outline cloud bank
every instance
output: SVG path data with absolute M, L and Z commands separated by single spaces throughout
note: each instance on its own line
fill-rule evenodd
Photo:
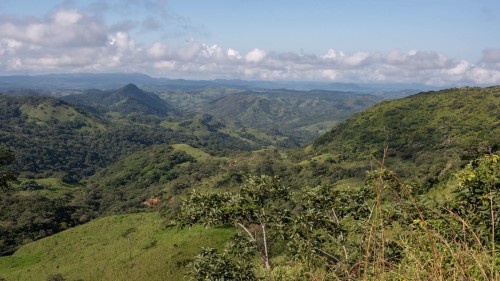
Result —
M 0 16 L 0 74 L 30 74 L 64 72 L 141 72 L 156 76 L 193 79 L 238 78 L 242 79 L 365 82 L 417 82 L 432 85 L 465 84 L 483 85 L 500 83 L 500 48 L 483 50 L 482 59 L 476 62 L 450 58 L 443 54 L 427 50 L 413 50 L 406 52 L 395 50 L 387 53 L 353 52 L 346 52 L 332 48 L 321 54 L 278 53 L 256 47 L 250 50 L 244 51 L 212 44 L 207 44 L 198 40 L 188 40 L 181 46 L 174 47 L 165 39 L 142 45 L 134 36 L 133 29 L 144 29 L 155 30 L 160 28 L 160 23 L 151 16 L 139 24 L 127 23 L 108 25 L 102 18 L 81 10 L 60 7 L 42 18 L 23 18 Z

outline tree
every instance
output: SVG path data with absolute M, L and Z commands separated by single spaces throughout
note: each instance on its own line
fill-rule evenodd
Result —
M 204 281 L 207 280 L 228 280 L 251 281 L 258 280 L 253 270 L 253 263 L 252 261 L 255 256 L 255 244 L 247 238 L 244 233 L 237 233 L 233 238 L 231 242 L 226 244 L 224 251 L 220 254 L 216 249 L 210 248 L 203 248 L 202 252 L 196 257 L 193 263 L 192 272 L 196 280 Z
M 289 188 L 281 185 L 278 177 L 263 176 L 249 176 L 238 192 L 210 193 L 202 194 L 195 191 L 189 195 L 187 199 L 182 202 L 178 218 L 179 223 L 181 227 L 188 226 L 199 222 L 205 225 L 217 226 L 233 225 L 240 229 L 244 235 L 254 246 L 266 270 L 271 270 L 270 257 L 270 243 L 277 234 L 279 229 L 288 218 L 290 214 L 289 208 L 286 206 L 290 196 L 290 192 Z M 212 252 L 206 252 L 204 255 L 213 254 Z
M 474 227 L 479 235 L 485 240 L 500 242 L 500 235 L 494 235 L 500 232 L 500 199 L 500 155 L 486 155 L 479 159 L 472 161 L 462 170 L 456 174 L 458 180 L 457 197 L 454 208 L 457 213 L 468 220 Z
M 16 174 L 9 166 L 15 159 L 15 158 L 11 150 L 10 150 L 4 146 L 0 145 L 0 190 L 5 190 L 9 188 L 9 182 L 12 181 L 16 180 L 17 176 Z

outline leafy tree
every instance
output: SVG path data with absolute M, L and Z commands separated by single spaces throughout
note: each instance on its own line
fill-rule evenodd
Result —
M 339 200 L 343 198 L 342 194 L 333 190 L 331 186 L 304 187 L 297 201 L 299 207 L 302 210 L 294 215 L 287 229 L 286 234 L 289 241 L 288 244 L 292 257 L 307 264 L 309 268 L 329 261 L 334 263 L 342 259 L 339 255 L 338 249 L 342 247 L 342 254 L 347 260 L 348 252 L 345 246 L 345 230 L 340 221 L 340 217 L 346 214 L 337 206 L 341 206 Z M 339 247 L 339 243 L 344 245 Z
M 475 227 L 482 238 L 489 240 L 493 238 L 500 243 L 500 215 L 500 155 L 492 155 L 487 155 L 477 160 L 472 161 L 462 170 L 456 174 L 459 182 L 456 192 L 458 196 L 455 205 L 455 209 L 459 215 L 464 217 Z
M 276 236 L 280 227 L 288 220 L 290 212 L 286 205 L 290 197 L 290 192 L 289 188 L 281 185 L 278 177 L 263 176 L 249 176 L 246 181 L 242 186 L 239 192 L 231 192 L 202 194 L 195 191 L 189 195 L 187 199 L 182 202 L 178 218 L 180 226 L 188 226 L 198 222 L 208 225 L 220 226 L 229 225 L 234 225 L 239 228 L 254 246 L 261 259 L 264 266 L 268 271 L 271 267 L 270 260 L 270 243 Z
M 12 151 L 3 146 L 0 145 L 0 190 L 4 190 L 9 188 L 9 182 L 12 181 L 16 180 L 16 174 L 8 165 L 12 163 L 15 159 L 13 154 Z
M 216 249 L 210 248 L 204 248 L 200 254 L 194 259 L 192 272 L 196 280 L 237 280 L 246 281 L 257 280 L 257 279 L 253 270 L 253 264 L 252 260 L 255 255 L 255 246 L 253 242 L 248 239 L 243 233 L 237 233 L 231 242 L 227 244 L 223 252 L 219 254 Z

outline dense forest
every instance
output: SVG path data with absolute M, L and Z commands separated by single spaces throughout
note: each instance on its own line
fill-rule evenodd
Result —
M 115 90 L 85 90 L 55 98 L 42 91 L 35 96 L 14 91 L 0 97 L 0 256 L 0 277 L 6 280 L 31 280 L 41 273 L 46 280 L 122 280 L 175 280 L 188 277 L 197 280 L 494 280 L 500 278 L 499 220 L 500 164 L 500 87 L 451 89 L 421 93 L 388 101 L 374 94 L 330 91 L 252 90 L 212 86 L 200 89 L 160 91 L 156 95 L 131 84 Z M 92 234 L 98 229 L 103 241 L 94 241 Z M 85 261 L 96 252 L 101 254 L 91 262 Z M 76 256 L 81 261 L 82 267 L 74 268 Z

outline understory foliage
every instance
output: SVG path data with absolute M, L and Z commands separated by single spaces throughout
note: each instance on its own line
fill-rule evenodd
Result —
M 500 276 L 500 265 L 498 224 L 500 173 L 500 157 L 496 155 L 487 155 L 473 161 L 457 174 L 453 182 L 456 196 L 446 202 L 434 202 L 414 195 L 415 188 L 405 183 L 381 161 L 379 168 L 374 169 L 367 174 L 364 187 L 357 189 L 340 189 L 334 186 L 307 187 L 295 192 L 281 185 L 278 178 L 266 176 L 250 176 L 238 192 L 212 193 L 203 194 L 194 191 L 182 202 L 178 216 L 179 226 L 187 226 L 200 222 L 208 226 L 235 226 L 241 230 L 221 253 L 213 249 L 204 249 L 194 260 L 192 273 L 195 280 L 254 280 L 262 278 L 269 280 L 498 280 Z M 261 262 L 256 264 L 256 257 L 260 257 Z

